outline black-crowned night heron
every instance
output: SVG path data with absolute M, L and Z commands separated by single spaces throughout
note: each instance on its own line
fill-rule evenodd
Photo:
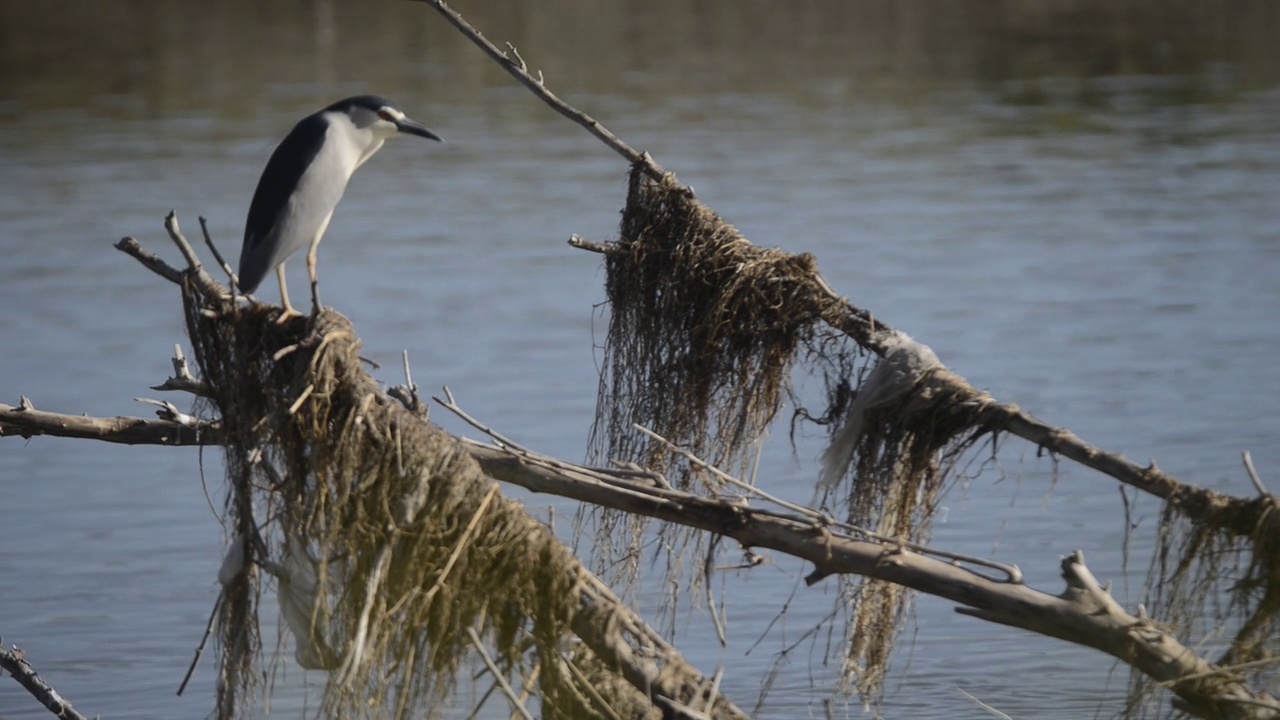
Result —
M 402 132 L 438 141 L 442 138 L 410 118 L 387 99 L 369 95 L 346 98 L 302 119 L 273 152 L 262 174 L 249 209 L 238 273 L 239 288 L 245 293 L 252 293 L 271 270 L 276 269 L 284 310 L 280 320 L 299 315 L 289 302 L 283 263 L 297 251 L 308 247 L 307 263 L 311 286 L 313 312 L 320 312 L 316 268 L 316 250 L 353 173 L 378 150 L 388 137 Z

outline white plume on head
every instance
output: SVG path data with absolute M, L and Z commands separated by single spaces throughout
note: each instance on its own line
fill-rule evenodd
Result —
M 893 405 L 907 396 L 927 373 L 943 366 L 936 355 L 927 345 L 915 341 L 905 333 L 896 332 L 884 342 L 889 348 L 859 388 L 842 425 L 821 457 L 818 485 L 819 492 L 827 492 L 835 488 L 848 472 L 856 448 L 861 437 L 866 413 L 871 410 Z

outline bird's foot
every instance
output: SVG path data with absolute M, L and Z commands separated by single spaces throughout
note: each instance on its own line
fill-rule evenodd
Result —
M 290 306 L 286 305 L 274 322 L 279 325 L 282 325 L 288 322 L 294 318 L 300 318 L 305 317 L 302 313 Z

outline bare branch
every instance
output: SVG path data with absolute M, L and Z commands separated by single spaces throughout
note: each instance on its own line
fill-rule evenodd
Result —
M 176 215 L 176 211 L 171 210 L 165 219 L 165 228 L 171 239 L 177 246 L 187 261 L 189 269 L 196 272 L 202 271 L 203 266 L 194 249 L 182 233 Z
M 139 261 L 143 266 L 172 283 L 181 285 L 182 280 L 182 272 L 169 265 L 157 256 L 144 249 L 134 237 L 124 237 L 113 246 Z
M 501 50 L 463 19 L 461 15 L 441 0 L 421 0 L 434 8 L 450 23 L 518 81 L 554 110 L 582 127 L 632 164 L 641 164 L 652 178 L 658 179 L 667 174 L 648 154 L 637 151 L 590 116 L 580 111 L 562 100 L 546 88 L 540 72 L 537 78 L 529 73 L 524 60 L 509 43 L 510 54 Z
M 224 258 L 213 241 L 209 232 L 207 224 L 207 219 L 203 216 L 198 217 L 205 243 L 228 278 L 229 283 L 238 285 L 238 279 L 234 271 Z
M 666 488 L 637 486 L 623 489 L 585 467 L 570 471 L 541 464 L 534 455 L 515 454 L 498 447 L 467 441 L 467 447 L 489 476 L 538 492 L 546 492 L 731 537 L 746 547 L 770 549 L 809 561 L 823 575 L 851 573 L 884 580 L 958 603 L 958 612 L 1100 650 L 1163 682 L 1204 717 L 1268 717 L 1241 709 L 1250 707 L 1280 711 L 1280 703 L 1268 695 L 1251 691 L 1237 673 L 1208 663 L 1178 641 L 1171 633 L 1127 613 L 1099 586 L 1077 552 L 1062 563 L 1068 590 L 1061 596 L 1039 591 L 1018 582 L 997 581 L 950 561 L 938 560 L 891 543 L 872 542 L 843 535 L 809 517 L 763 510 Z M 1224 703 L 1213 712 L 1203 710 L 1216 702 Z M 1218 681 L 1207 685 L 1208 672 Z
M 70 702 L 61 697 L 59 693 L 40 677 L 27 660 L 24 653 L 16 646 L 7 651 L 0 645 L 0 668 L 6 671 L 45 707 L 57 717 L 66 720 L 86 720 L 85 716 L 74 709 Z
M 615 242 L 599 242 L 588 240 L 574 233 L 568 241 L 569 245 L 576 248 L 600 254 L 619 254 L 625 252 L 625 248 L 621 245 Z
M 220 591 L 208 620 L 201 640 L 194 652 L 193 658 L 176 692 L 177 697 L 183 695 L 190 680 L 198 667 L 219 615 L 225 595 Z
M 1004 573 L 1008 582 L 1019 583 L 1024 581 L 1019 567 L 985 559 L 943 551 L 896 537 L 887 536 L 865 528 L 837 520 L 831 516 L 813 509 L 780 499 L 717 468 L 685 449 L 647 428 L 636 425 L 638 431 L 656 440 L 697 465 L 750 495 L 756 496 L 782 508 L 817 522 L 820 526 L 840 528 L 860 538 L 879 542 L 897 550 L 909 550 L 953 561 L 993 568 Z M 805 579 L 810 586 L 826 576 L 820 572 L 816 571 Z
M 160 419 L 176 423 L 191 428 L 197 428 L 202 421 L 198 418 L 182 412 L 172 403 L 168 401 L 137 397 L 134 401 L 162 408 L 155 413 Z
M 1148 618 L 1142 605 L 1138 605 L 1136 615 L 1128 614 L 1094 576 L 1084 563 L 1083 552 L 1077 551 L 1062 561 L 1062 574 L 1067 584 L 1066 592 L 1057 599 L 1072 607 L 1072 616 L 1064 616 L 1038 627 L 1029 628 L 1008 609 L 995 612 L 985 609 L 957 608 L 957 612 L 994 622 L 1024 628 L 1099 649 L 1130 664 L 1173 690 L 1189 711 L 1202 717 L 1221 718 L 1273 718 L 1280 714 L 1280 700 L 1265 693 L 1253 693 L 1233 669 L 1213 665 L 1179 642 L 1174 635 Z
M 802 513 L 787 513 L 753 508 L 736 498 L 729 501 L 702 497 L 541 456 L 519 446 L 461 412 L 448 390 L 448 401 L 439 401 L 506 446 L 500 448 L 465 440 L 465 446 L 489 476 L 537 492 L 549 492 L 734 538 L 746 548 L 768 548 L 811 562 L 820 574 L 854 573 L 891 582 L 956 602 L 959 612 L 1098 649 L 1120 659 L 1172 689 L 1192 712 L 1208 717 L 1252 718 L 1280 712 L 1280 702 L 1265 693 L 1254 693 L 1234 668 L 1211 665 L 1147 618 L 1141 607 L 1130 615 L 1097 583 L 1078 552 L 1062 563 L 1067 591 L 1055 596 L 1015 582 L 999 581 L 963 566 L 967 558 L 938 559 L 924 554 L 933 551 L 849 534 L 863 532 Z M 39 412 L 25 399 L 19 408 L 0 405 L 0 436 L 48 434 L 138 444 L 190 445 L 217 442 L 222 434 L 217 424 L 203 423 L 192 429 L 174 421 L 136 418 L 91 418 Z M 193 277 L 198 282 L 213 282 L 197 266 L 181 274 L 156 259 L 153 263 L 135 242 L 125 240 L 121 248 L 167 279 Z M 628 678 L 640 689 L 653 679 L 625 642 L 618 648 L 592 648 L 608 661 L 611 651 L 631 655 L 616 658 L 635 676 Z M 1057 442 L 1079 442 L 1072 434 L 1044 426 Z M 175 223 L 170 224 L 170 233 L 180 248 L 185 241 Z M 949 373 L 936 373 L 935 382 L 964 382 L 946 378 Z M 603 585 L 595 590 L 602 600 L 612 596 Z M 664 694 L 667 698 L 688 697 L 688 693 Z M 653 632 L 638 625 L 633 631 L 642 634 Z M 1110 462 L 1129 462 L 1115 456 Z
M 417 386 L 412 377 L 408 351 L 403 349 L 402 354 L 403 370 L 405 378 L 405 386 L 393 386 L 387 389 L 387 394 L 398 401 L 413 414 L 424 419 L 429 419 L 429 409 L 422 400 Z
M 446 386 L 442 389 L 445 394 L 445 399 L 433 396 L 433 400 L 455 414 L 478 430 L 491 438 L 501 446 L 507 449 L 524 454 L 531 453 L 526 448 L 499 434 L 464 411 L 457 403 L 450 389 Z
M 1003 404 L 991 401 L 984 408 L 985 419 L 992 428 L 1003 430 L 1050 451 L 1167 501 L 1191 520 L 1221 527 L 1223 517 L 1234 516 L 1242 520 L 1222 529 L 1238 536 L 1251 534 L 1258 523 L 1266 522 L 1280 534 L 1280 514 L 1270 513 L 1268 503 L 1253 503 L 1181 482 L 1152 465 L 1144 468 L 1116 453 L 1108 453 L 1084 441 L 1068 430 L 1047 424 L 1012 404 Z M 510 46 L 510 53 L 502 51 L 441 0 L 420 0 L 435 8 L 442 16 L 537 97 L 557 112 L 581 126 L 630 163 L 641 167 L 646 175 L 658 181 L 668 173 L 647 154 L 638 152 L 590 116 L 565 102 L 546 88 L 541 77 L 535 78 L 528 71 L 524 59 Z M 836 293 L 815 268 L 807 280 L 833 301 L 823 313 L 824 322 L 847 335 L 863 347 L 883 357 L 888 349 L 884 340 L 897 334 L 894 329 Z M 976 397 L 984 396 L 960 376 L 947 372 L 948 380 Z M 575 237 L 569 243 L 575 247 L 600 252 L 613 252 L 605 247 Z
M 180 391 L 203 397 L 208 397 L 208 388 L 191 371 L 180 344 L 174 344 L 174 355 L 171 360 L 174 370 L 174 375 L 165 380 L 161 385 L 151 386 L 151 389 L 159 391 Z
M 518 712 L 520 716 L 526 720 L 534 720 L 533 716 L 524 706 L 519 697 L 506 679 L 505 675 L 501 670 L 485 648 L 474 628 L 468 627 L 467 632 L 474 648 L 508 699 L 514 711 Z
M 1244 451 L 1242 457 L 1242 461 L 1250 480 L 1261 497 L 1268 497 L 1270 494 L 1261 479 L 1254 466 L 1250 452 Z
M 182 233 L 175 212 L 171 211 L 166 217 L 165 226 L 167 233 L 188 263 L 188 268 L 184 271 L 176 269 L 142 247 L 134 237 L 125 237 L 114 246 L 133 257 L 146 267 L 170 282 L 180 285 L 184 282 L 184 278 L 190 277 L 202 291 L 211 296 L 227 295 L 227 289 L 212 278 L 204 268 L 192 246 Z
M 59 414 L 0 404 L 0 437 L 17 436 L 28 438 L 39 435 L 96 440 L 121 444 L 183 446 L 220 444 L 223 431 L 218 424 L 204 421 L 192 427 L 170 420 L 119 416 L 115 417 L 92 417 Z

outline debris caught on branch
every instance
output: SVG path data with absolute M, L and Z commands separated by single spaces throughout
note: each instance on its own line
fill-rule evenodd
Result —
M 132 241 L 120 245 L 163 277 L 179 280 L 204 413 L 218 416 L 227 470 L 226 522 L 236 541 L 219 575 L 224 587 L 218 609 L 220 672 L 218 716 L 235 716 L 253 701 L 259 679 L 262 571 L 275 578 L 282 616 L 294 639 L 299 664 L 330 673 L 321 707 L 326 717 L 413 716 L 448 693 L 463 662 L 477 652 L 471 633 L 479 631 L 501 672 L 519 674 L 536 665 L 543 717 L 612 717 L 618 708 L 648 709 L 630 717 L 644 717 L 667 701 L 686 704 L 704 697 L 706 680 L 671 649 L 639 659 L 626 643 L 654 644 L 643 622 L 600 585 L 546 527 L 501 495 L 462 443 L 383 390 L 363 368 L 356 334 L 346 319 L 332 311 L 279 324 L 274 308 L 239 304 L 198 265 L 172 214 L 166 224 L 190 265 L 176 276 Z M 746 717 L 726 699 L 716 693 L 707 699 L 716 718 Z
M 701 476 L 715 488 L 717 475 L 704 473 L 636 428 L 649 428 L 716 467 L 745 472 L 752 444 L 761 439 L 788 397 L 792 371 L 802 361 L 825 374 L 829 406 L 821 414 L 834 427 L 816 484 L 822 494 L 838 493 L 847 509 L 845 521 L 903 541 L 918 543 L 928 540 L 931 519 L 955 461 L 990 429 L 983 412 L 992 400 L 949 372 L 929 348 L 894 330 L 879 332 L 877 348 L 883 355 L 859 385 L 851 370 L 869 351 L 825 324 L 842 302 L 820 278 L 814 257 L 754 246 L 670 175 L 654 180 L 639 163 L 632 168 L 618 240 L 605 255 L 609 326 L 605 343 L 592 451 L 595 462 L 631 462 L 675 478 L 677 487 L 688 488 Z M 908 598 L 900 585 L 845 577 L 844 597 L 851 612 L 845 677 L 867 698 L 877 695 Z M 605 518 L 595 536 L 600 547 L 609 548 L 621 519 Z M 665 543 L 683 554 L 688 539 Z M 639 538 L 643 531 L 631 522 L 629 536 Z M 635 547 L 622 547 L 617 555 L 634 555 Z

